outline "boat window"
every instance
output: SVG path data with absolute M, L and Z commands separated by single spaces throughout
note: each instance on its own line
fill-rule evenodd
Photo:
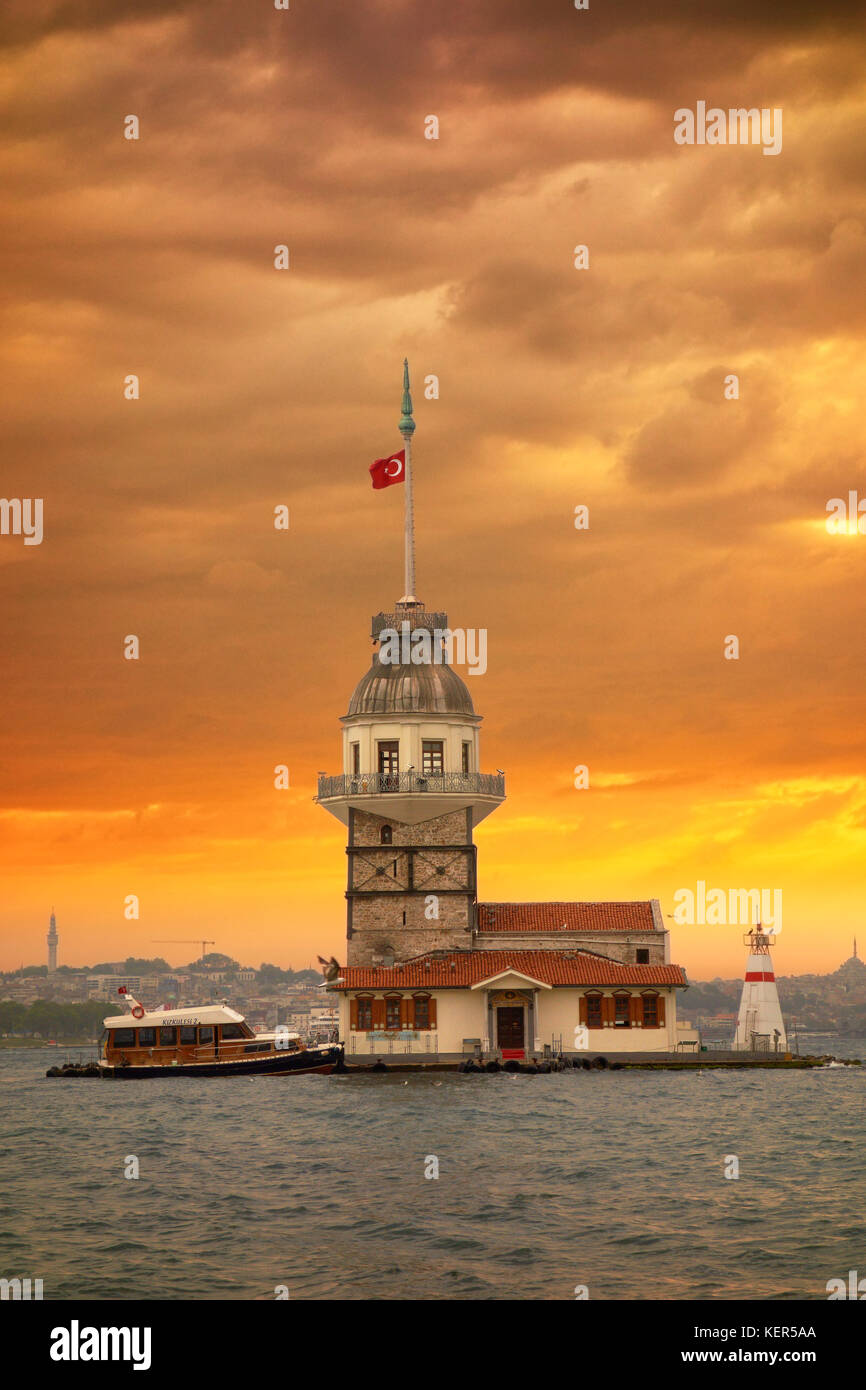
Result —
M 156 1031 L 154 1027 L 138 1028 L 138 1046 L 143 1047 L 150 1047 L 155 1044 L 156 1036 Z
M 255 1043 L 245 1046 L 244 1053 L 250 1053 L 271 1052 L 271 1045 L 266 1042 L 264 1043 Z
M 240 1039 L 247 1036 L 243 1029 L 243 1025 L 236 1023 L 229 1023 L 221 1026 L 221 1038 L 223 1041 Z
M 194 1045 L 196 1042 L 196 1028 L 194 1025 L 180 1026 L 180 1043 L 183 1045 Z
M 176 1045 L 177 1041 L 177 1027 L 161 1027 L 159 1030 L 159 1042 L 161 1046 Z
M 132 1028 L 121 1028 L 112 1030 L 113 1040 L 115 1046 L 120 1047 L 128 1046 L 129 1047 L 134 1046 L 135 1040 L 135 1030 Z
M 214 1030 L 213 1026 L 201 1026 L 199 1029 L 199 1034 L 198 1036 L 200 1044 L 212 1044 L 214 1040 Z

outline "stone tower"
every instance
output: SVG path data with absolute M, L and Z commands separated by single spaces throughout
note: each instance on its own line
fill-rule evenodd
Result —
M 476 922 L 476 855 L 473 828 L 505 799 L 504 776 L 479 771 L 479 716 L 475 712 L 468 688 L 448 663 L 441 633 L 447 633 L 447 614 L 426 612 L 420 600 L 404 596 L 390 613 L 380 613 L 372 619 L 373 662 L 352 695 L 343 723 L 343 775 L 319 777 L 317 801 L 348 827 L 347 922 L 347 965 L 390 965 L 436 949 L 471 949 Z
M 48 947 L 48 972 L 50 976 L 55 973 L 57 968 L 57 952 L 59 939 L 57 931 L 54 909 L 51 910 L 49 932 L 46 939 Z

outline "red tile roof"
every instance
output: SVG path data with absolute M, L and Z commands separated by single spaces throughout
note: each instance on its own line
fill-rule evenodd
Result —
M 435 958 L 431 953 L 393 967 L 344 967 L 341 972 L 344 984 L 336 988 L 341 991 L 363 988 L 467 987 L 513 969 L 552 986 L 581 985 L 685 986 L 688 982 L 682 968 L 672 964 L 650 965 L 626 965 L 589 954 L 552 951 L 485 951 L 450 951 L 445 957 Z
M 529 903 L 478 903 L 478 929 L 483 932 L 582 931 L 657 931 L 651 901 L 632 902 L 551 902 Z

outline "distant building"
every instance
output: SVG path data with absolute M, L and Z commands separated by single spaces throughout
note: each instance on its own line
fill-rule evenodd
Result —
M 50 922 L 49 931 L 46 939 L 48 947 L 48 971 L 49 975 L 53 975 L 56 971 L 57 967 L 57 953 L 59 941 L 56 925 L 56 920 L 53 906 L 50 917 Z

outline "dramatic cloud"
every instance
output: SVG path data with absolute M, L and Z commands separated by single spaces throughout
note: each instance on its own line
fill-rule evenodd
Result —
M 662 896 L 702 878 L 785 889 L 785 968 L 831 968 L 848 952 L 864 846 L 864 537 L 827 535 L 826 500 L 865 490 L 866 213 L 862 27 L 850 3 L 600 4 L 580 13 L 561 0 L 293 0 L 289 11 L 218 0 L 119 6 L 112 0 L 14 0 L 5 7 L 0 64 L 3 452 L 0 495 L 45 499 L 43 545 L 0 535 L 5 711 L 0 734 L 4 962 L 39 957 L 49 904 L 56 903 L 66 961 L 138 953 L 166 927 L 209 928 L 236 957 L 305 963 L 316 949 L 340 953 L 343 938 L 342 831 L 311 803 L 318 769 L 338 770 L 338 718 L 369 659 L 368 616 L 401 592 L 401 497 L 370 490 L 367 463 L 396 445 L 401 360 L 410 356 L 417 411 L 417 519 L 420 595 L 460 625 L 489 629 L 489 672 L 470 685 L 485 720 L 484 765 L 508 770 L 509 801 L 479 832 L 481 893 L 496 898 Z M 698 103 L 782 109 L 783 151 L 674 144 L 674 110 Z M 692 929 L 673 945 L 693 974 L 737 971 L 742 944 Z M 122 898 L 142 897 L 142 923 L 123 922 Z M 124 636 L 140 636 L 141 661 L 122 660 Z M 277 763 L 290 765 L 291 792 L 273 790 Z M 575 764 L 590 765 L 591 791 L 573 789 Z M 740 661 L 722 659 L 727 634 L 740 636 Z M 276 506 L 290 507 L 290 530 L 273 529 Z M 140 140 L 122 138 L 127 115 L 139 116 Z M 140 400 L 123 399 L 127 375 L 140 377 Z M 290 270 L 273 269 L 278 244 L 290 247 Z M 590 507 L 590 529 L 574 530 L 576 505 Z M 439 376 L 440 399 L 424 399 L 427 375 Z M 423 138 L 428 115 L 439 118 L 440 139 Z M 589 269 L 574 268 L 576 246 L 589 247 Z

